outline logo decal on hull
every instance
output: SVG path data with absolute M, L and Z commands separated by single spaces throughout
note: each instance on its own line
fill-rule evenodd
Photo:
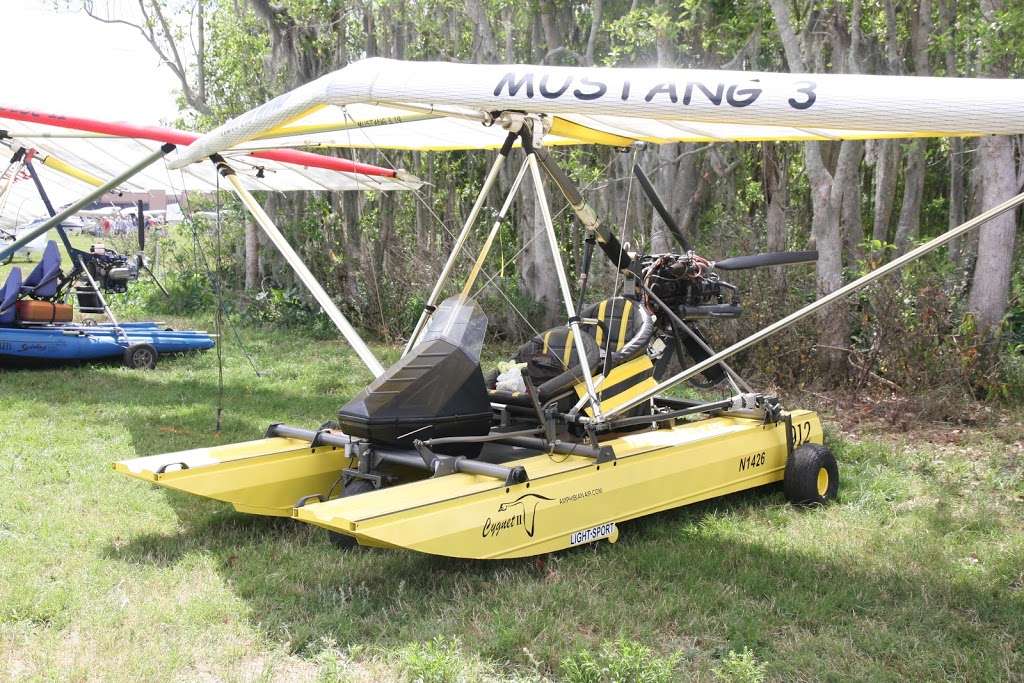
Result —
M 488 517 L 485 521 L 482 528 L 482 534 L 484 538 L 497 536 L 503 532 L 520 526 L 531 539 L 535 530 L 535 523 L 536 509 L 541 501 L 549 501 L 553 499 L 537 494 L 527 493 L 513 501 L 501 503 L 498 508 L 498 512 L 506 514 L 494 518 Z

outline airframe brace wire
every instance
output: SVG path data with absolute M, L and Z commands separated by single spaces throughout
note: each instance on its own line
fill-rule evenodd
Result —
M 191 206 L 191 201 L 187 190 L 183 189 L 180 193 L 176 191 L 177 195 L 184 198 L 183 215 L 188 221 L 192 235 L 195 254 L 201 262 L 208 279 L 214 285 L 215 293 L 221 288 L 219 274 L 215 275 L 211 269 L 204 250 L 199 239 L 195 214 Z M 230 325 L 229 328 L 240 350 L 256 376 L 261 379 L 264 375 L 258 368 L 251 353 L 248 349 L 235 325 Z M 173 172 L 168 167 L 165 158 L 164 167 L 168 182 L 168 186 L 176 189 L 177 185 L 173 180 L 172 176 Z M 183 174 L 179 168 L 178 173 L 181 174 L 182 188 L 186 187 Z M 223 298 L 218 296 L 219 303 L 223 308 Z M 218 339 L 218 347 L 222 341 Z

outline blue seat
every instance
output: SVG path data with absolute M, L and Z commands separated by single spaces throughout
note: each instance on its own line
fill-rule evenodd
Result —
M 44 249 L 42 259 L 33 269 L 22 283 L 21 294 L 37 299 L 50 299 L 56 295 L 60 277 L 61 258 L 56 241 L 50 240 Z
M 17 267 L 13 267 L 10 272 L 4 286 L 0 291 L 0 324 L 10 324 L 16 321 L 16 310 L 15 306 L 19 296 L 22 284 L 21 268 Z

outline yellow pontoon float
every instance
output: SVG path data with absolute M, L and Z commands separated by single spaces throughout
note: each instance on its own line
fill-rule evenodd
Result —
M 814 412 L 784 409 L 777 397 L 755 391 L 725 363 L 729 357 L 1023 202 L 1021 194 L 721 351 L 711 350 L 698 326 L 706 320 L 740 315 L 739 293 L 719 273 L 742 268 L 814 261 L 816 252 L 762 254 L 714 261 L 695 253 L 639 168 L 633 169 L 641 186 L 680 244 L 680 253 L 640 254 L 629 251 L 601 221 L 543 147 L 576 144 L 631 145 L 680 141 L 837 139 L 1024 132 L 1024 83 L 1013 81 L 640 69 L 618 69 L 417 63 L 372 59 L 351 65 L 250 111 L 179 151 L 171 166 L 263 146 L 334 146 L 376 149 L 495 149 L 499 152 L 400 360 L 385 370 L 332 303 L 330 314 L 376 379 L 317 430 L 275 423 L 256 441 L 131 459 L 116 463 L 117 471 L 158 485 L 230 503 L 241 513 L 292 517 L 327 529 L 338 544 L 400 548 L 463 558 L 509 558 L 533 555 L 602 540 L 617 541 L 623 521 L 778 481 L 794 504 L 823 503 L 836 498 L 839 482 L 836 460 L 823 444 L 821 420 Z M 513 369 L 484 376 L 479 360 L 488 319 L 471 296 L 496 235 L 527 175 L 544 219 L 538 233 L 550 249 L 565 311 L 565 325 L 543 332 L 519 349 Z M 445 285 L 502 167 L 517 146 L 525 158 L 459 294 L 442 300 Z M 577 298 L 572 297 L 545 194 L 542 172 L 560 189 L 586 231 Z M 620 288 L 604 299 L 588 300 L 587 283 L 594 247 L 601 249 L 619 274 Z M 729 386 L 728 397 L 708 402 L 673 399 L 666 392 L 684 382 Z M 235 187 L 243 202 L 295 266 L 297 258 L 251 195 Z M 319 297 L 327 297 L 299 261 L 296 273 Z

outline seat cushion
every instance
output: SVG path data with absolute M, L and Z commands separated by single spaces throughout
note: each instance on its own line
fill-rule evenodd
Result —
M 59 282 L 61 259 L 59 250 L 55 241 L 50 240 L 45 247 L 41 261 L 36 265 L 22 284 L 22 294 L 39 299 L 47 299 L 55 296 Z
M 548 330 L 534 337 L 519 349 L 516 356 L 516 361 L 527 363 L 526 372 L 534 386 L 542 385 L 572 369 L 581 367 L 572 329 L 564 326 Z M 594 369 L 598 364 L 600 356 L 596 342 L 589 332 L 581 329 L 581 337 L 586 354 L 589 368 Z
M 22 276 L 20 267 L 14 267 L 10 271 L 3 287 L 0 291 L 0 324 L 10 324 L 15 321 L 16 313 L 16 303 L 22 287 Z
M 614 352 L 621 350 L 626 343 L 636 334 L 643 322 L 642 316 L 637 309 L 637 302 L 623 297 L 613 297 L 584 307 L 581 314 L 583 318 L 592 319 L 597 319 L 602 325 L 588 325 L 587 327 L 592 333 L 598 345 L 603 351 Z

